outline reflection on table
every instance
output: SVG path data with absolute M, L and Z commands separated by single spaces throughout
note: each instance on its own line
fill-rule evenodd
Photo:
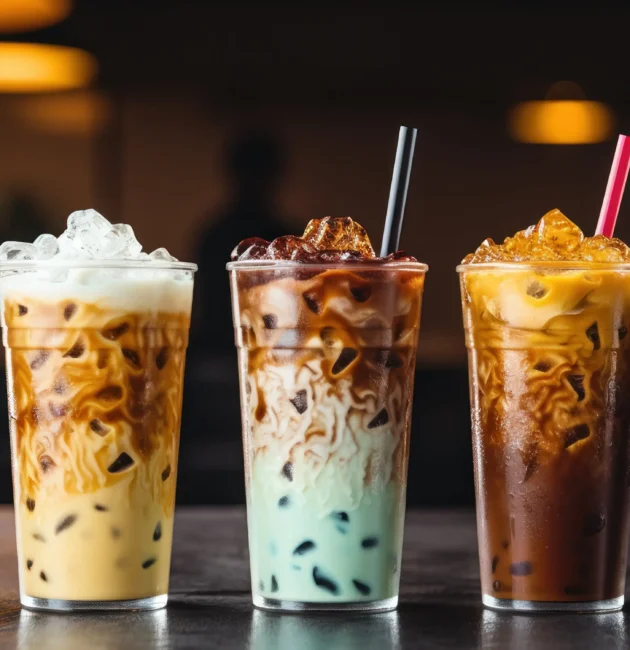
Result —
M 115 649 L 134 650 L 147 650 L 166 649 L 171 647 L 167 611 L 163 610 L 151 612 L 130 612 L 74 615 L 31 612 L 23 609 L 20 614 L 18 633 L 18 649 L 23 650 L 109 650 Z
M 580 638 L 584 645 L 579 647 L 601 648 L 608 650 L 624 650 L 628 648 L 628 620 L 623 612 L 600 614 L 581 614 L 567 615 L 566 613 L 539 615 L 514 614 L 487 610 L 482 611 L 478 647 L 483 649 L 520 650 L 527 648 L 554 648 L 559 650 L 575 648 L 575 638 Z M 570 641 L 567 635 L 566 622 L 570 622 L 573 634 Z
M 252 617 L 249 650 L 333 650 L 338 648 L 345 650 L 359 649 L 364 650 L 401 650 L 398 613 L 393 612 L 369 615 L 348 613 L 343 615 L 322 613 L 318 615 L 309 614 L 308 616 L 254 610 Z

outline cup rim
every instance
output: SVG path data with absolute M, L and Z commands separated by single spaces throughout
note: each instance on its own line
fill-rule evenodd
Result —
M 630 271 L 630 263 L 577 261 L 563 261 L 532 261 L 520 262 L 514 261 L 474 263 L 460 264 L 456 267 L 456 271 L 461 274 L 471 272 L 477 272 L 497 270 L 504 271 L 546 271 L 544 270 L 554 271 Z
M 19 260 L 15 261 L 7 260 L 0 261 L 0 271 L 41 271 L 49 269 L 97 269 L 101 268 L 114 269 L 144 269 L 148 271 L 153 270 L 184 270 L 194 272 L 198 270 L 197 264 L 177 261 L 176 262 L 160 261 L 124 260 L 111 259 L 105 260 L 90 259 L 86 260 L 52 260 Z
M 323 271 L 330 270 L 367 271 L 383 270 L 427 272 L 429 269 L 428 265 L 420 262 L 384 262 L 376 260 L 348 261 L 325 263 L 308 263 L 291 260 L 243 260 L 241 261 L 232 261 L 226 264 L 226 269 L 230 271 L 247 270 L 265 270 L 277 268 L 284 269 Z

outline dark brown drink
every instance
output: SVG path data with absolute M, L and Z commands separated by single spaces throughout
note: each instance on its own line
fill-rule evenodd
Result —
M 564 609 L 592 611 L 618 609 L 623 605 L 627 557 L 630 400 L 630 354 L 627 325 L 630 321 L 630 267 L 622 262 L 609 263 L 583 257 L 595 248 L 565 217 L 548 214 L 536 229 L 508 241 L 503 246 L 485 245 L 490 254 L 507 254 L 507 262 L 475 260 L 459 267 L 469 360 L 482 591 L 484 603 L 494 608 L 536 610 Z M 522 261 L 509 258 L 520 249 L 535 250 L 538 257 L 567 245 L 575 261 L 552 259 Z M 608 240 L 598 242 L 600 251 L 609 251 Z

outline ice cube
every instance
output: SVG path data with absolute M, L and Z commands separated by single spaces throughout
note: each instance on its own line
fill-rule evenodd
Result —
M 241 241 L 233 250 L 230 257 L 231 261 L 242 260 L 263 259 L 267 252 L 270 242 L 260 238 L 253 237 Z
M 108 220 L 95 210 L 91 209 L 72 212 L 68 217 L 66 234 L 69 239 L 74 239 L 77 232 L 81 231 L 90 230 L 104 234 L 110 230 L 112 226 Z
M 167 262 L 174 262 L 178 260 L 170 254 L 167 249 L 162 247 L 157 249 L 149 254 L 149 258 L 154 261 Z
M 349 217 L 338 218 L 326 217 L 322 219 L 312 219 L 308 224 L 303 235 L 303 239 L 320 250 L 357 251 L 365 258 L 374 258 L 375 254 L 366 231 L 362 226 Z
M 528 237 L 533 237 L 536 233 L 539 238 L 547 241 L 556 245 L 561 245 L 568 248 L 572 248 L 580 244 L 585 237 L 579 227 L 558 210 L 554 209 L 545 214 L 539 221 L 535 228 L 528 232 Z
M 278 260 L 286 260 L 293 259 L 298 255 L 302 253 L 312 253 L 316 252 L 316 248 L 299 237 L 289 235 L 283 236 L 277 238 L 268 245 L 265 255 L 265 259 Z
M 111 230 L 124 243 L 124 247 L 114 257 L 129 259 L 135 259 L 142 250 L 142 245 L 137 240 L 134 232 L 131 226 L 127 224 L 116 224 L 112 226 Z
M 101 256 L 106 259 L 109 259 L 121 257 L 125 257 L 127 246 L 127 241 L 122 237 L 112 228 L 105 234 L 99 244 Z
M 79 255 L 79 251 L 76 249 L 72 240 L 67 237 L 66 231 L 56 239 L 59 247 L 59 251 L 56 259 L 67 260 L 76 259 Z
M 0 260 L 5 261 L 16 261 L 33 260 L 37 259 L 37 248 L 31 243 L 7 241 L 0 245 Z
M 42 234 L 34 240 L 34 245 L 37 250 L 37 258 L 41 260 L 48 260 L 56 256 L 59 251 L 59 244 L 57 238 L 50 234 Z
M 99 258 L 102 239 L 111 229 L 111 224 L 104 217 L 94 210 L 83 210 L 74 212 L 68 217 L 68 223 L 66 231 L 60 237 L 58 242 L 64 258 L 80 257 L 85 258 Z
M 76 231 L 72 240 L 75 247 L 79 252 L 85 256 L 92 258 L 99 258 L 101 253 L 102 235 L 97 231 L 88 228 Z

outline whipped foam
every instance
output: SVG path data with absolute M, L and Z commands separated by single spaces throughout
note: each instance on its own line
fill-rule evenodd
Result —
M 18 300 L 34 299 L 51 303 L 66 299 L 73 299 L 109 308 L 128 310 L 160 310 L 172 312 L 189 311 L 192 303 L 192 280 L 196 265 L 179 263 L 164 247 L 149 253 L 143 252 L 131 226 L 124 224 L 112 224 L 95 210 L 74 211 L 68 218 L 66 230 L 58 237 L 48 234 L 40 235 L 33 243 L 8 241 L 0 245 L 0 297 Z

